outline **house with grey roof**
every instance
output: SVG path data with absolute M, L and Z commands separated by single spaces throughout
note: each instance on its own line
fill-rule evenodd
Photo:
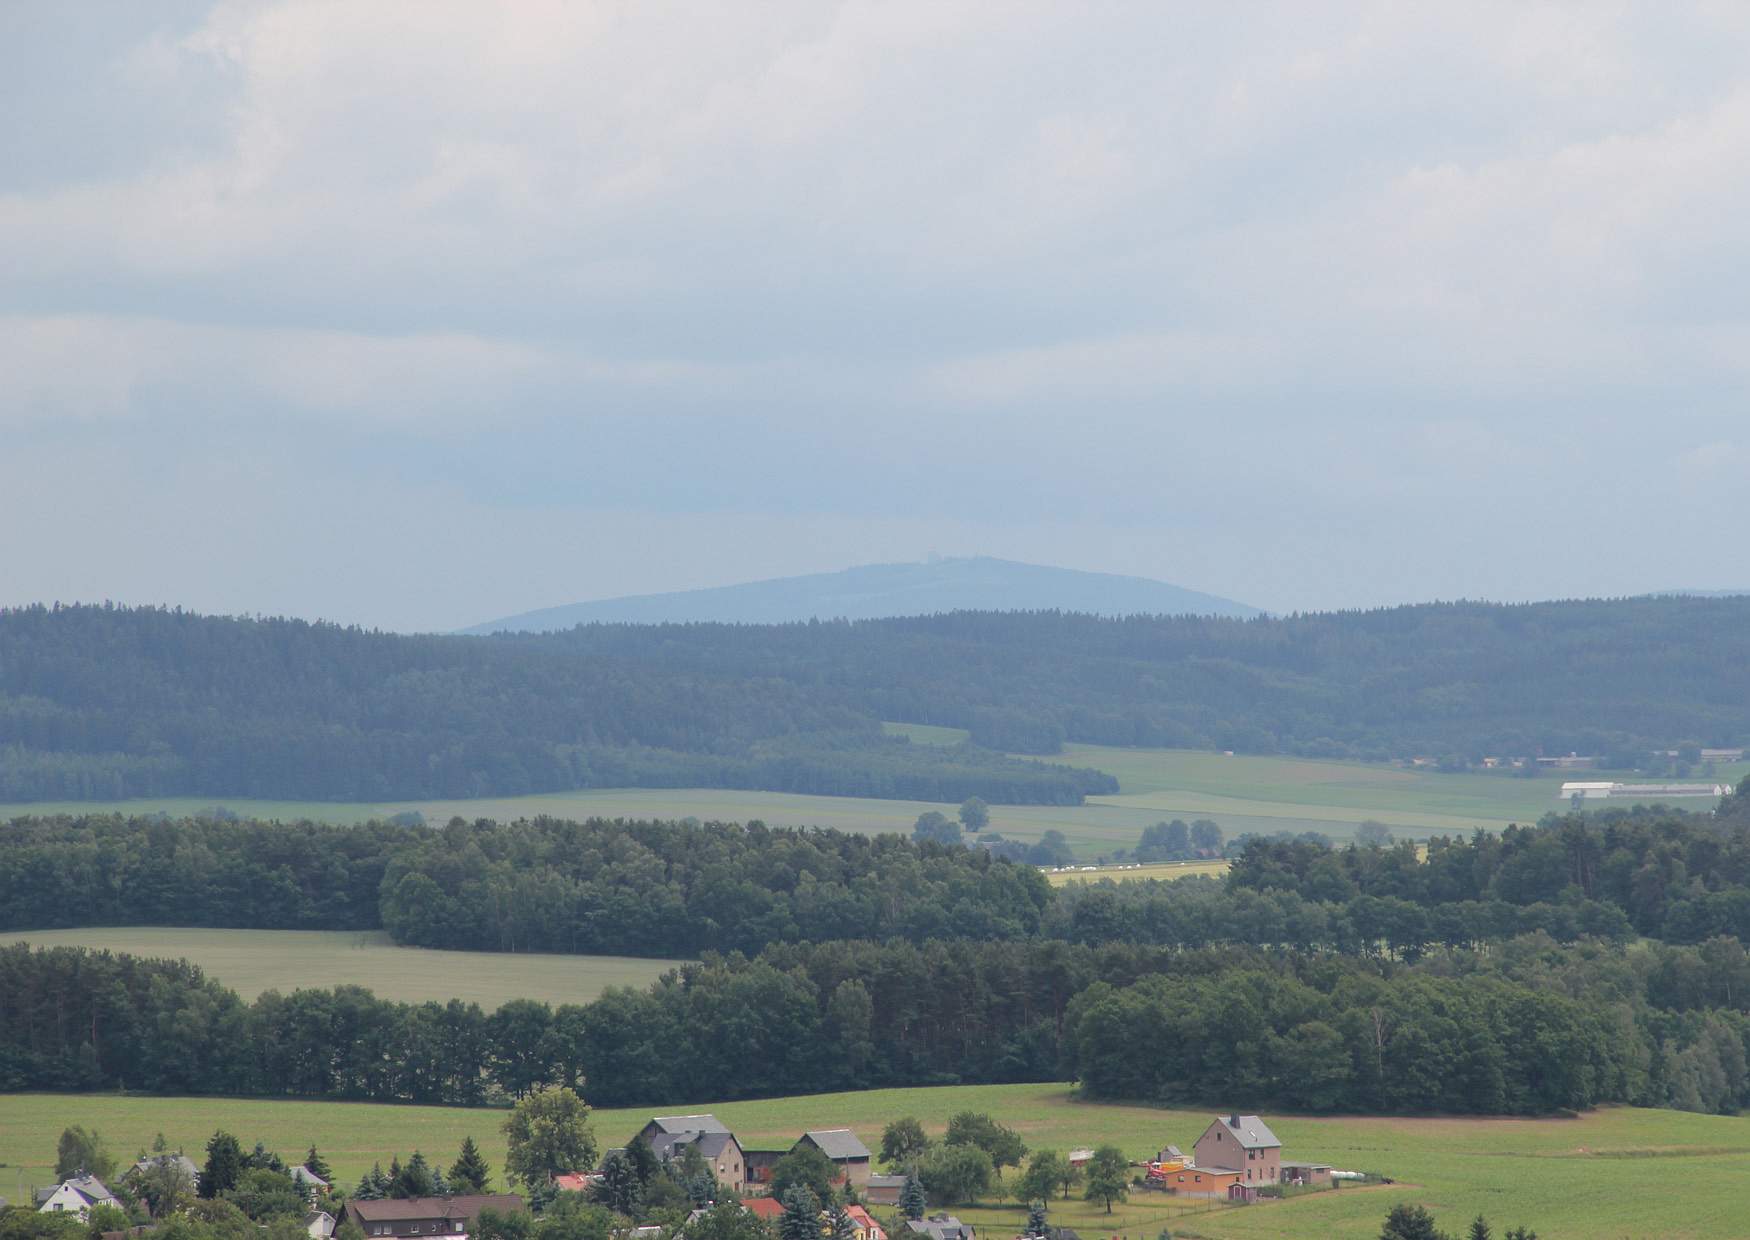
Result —
M 525 1210 L 523 1198 L 514 1194 L 483 1194 L 441 1198 L 415 1198 L 348 1201 L 342 1218 L 356 1223 L 371 1239 L 408 1240 L 415 1236 L 431 1240 L 441 1236 L 449 1240 L 465 1240 L 477 1230 L 480 1213 L 487 1208 L 504 1215 Z
M 861 1189 L 868 1185 L 871 1175 L 871 1152 L 849 1128 L 823 1130 L 811 1130 L 804 1133 L 793 1148 L 811 1147 L 821 1152 L 839 1168 L 840 1180 Z
M 655 1117 L 636 1136 L 646 1143 L 659 1160 L 681 1157 L 688 1145 L 697 1148 L 720 1183 L 739 1194 L 747 1184 L 746 1160 L 740 1145 L 730 1130 L 711 1114 Z
M 861 1194 L 865 1202 L 873 1205 L 888 1206 L 897 1206 L 907 1177 L 899 1174 L 871 1174 L 862 1189 Z
M 182 1152 L 150 1154 L 138 1160 L 130 1170 L 142 1176 L 161 1166 L 173 1166 L 186 1175 L 191 1189 L 198 1183 L 200 1168 L 191 1158 Z
M 1256 1186 L 1279 1184 L 1281 1177 L 1281 1143 L 1259 1116 L 1233 1113 L 1213 1120 L 1194 1146 L 1194 1164 L 1197 1168 L 1240 1173 L 1242 1183 Z
M 926 1218 L 915 1220 L 905 1219 L 905 1225 L 909 1232 L 926 1240 L 975 1240 L 975 1229 L 949 1214 L 937 1213 Z
M 93 1176 L 82 1174 L 70 1178 L 51 1188 L 39 1191 L 35 1194 L 38 1213 L 69 1213 L 87 1222 L 92 1206 L 107 1205 L 120 1208 L 120 1203 L 100 1180 Z

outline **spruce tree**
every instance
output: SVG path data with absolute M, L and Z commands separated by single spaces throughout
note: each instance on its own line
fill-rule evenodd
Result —
M 199 1194 L 202 1198 L 215 1199 L 220 1193 L 235 1187 L 242 1169 L 243 1157 L 240 1145 L 234 1136 L 221 1130 L 215 1132 L 207 1145 L 207 1160 L 200 1175 Z
M 362 1176 L 353 1195 L 357 1200 L 377 1200 L 383 1196 L 381 1184 L 383 1176 L 380 1163 L 375 1163 L 373 1168 Z
M 420 1151 L 415 1149 L 408 1164 L 402 1169 L 391 1192 L 393 1196 L 401 1198 L 423 1198 L 435 1195 L 436 1187 L 433 1174 L 429 1164 Z
M 313 1143 L 309 1148 L 303 1164 L 305 1170 L 327 1182 L 332 1182 L 333 1172 L 320 1155 Z
M 1468 1234 L 1468 1240 L 1492 1240 L 1492 1232 L 1483 1215 L 1479 1214 L 1471 1223 Z
M 392 1156 L 391 1163 L 387 1173 L 384 1191 L 384 1196 L 397 1198 L 407 1196 L 401 1190 L 404 1178 L 403 1170 L 397 1154 Z
M 1026 1235 L 1036 1237 L 1045 1236 L 1048 1230 L 1047 1209 L 1044 1201 L 1036 1200 L 1030 1204 Z
M 466 1195 L 485 1194 L 488 1190 L 490 1179 L 490 1168 L 470 1136 L 465 1136 L 456 1160 L 449 1168 L 447 1175 L 451 1192 Z
M 927 1202 L 923 1188 L 914 1170 L 907 1173 L 899 1198 L 899 1209 L 906 1219 L 915 1221 L 923 1218 L 927 1208 Z
M 595 1189 L 596 1200 L 615 1212 L 636 1219 L 642 1200 L 642 1186 L 638 1178 L 635 1166 L 622 1149 L 609 1152 L 601 1165 L 601 1178 Z
M 779 1221 L 780 1240 L 820 1240 L 820 1203 L 811 1191 L 801 1185 L 791 1188 L 782 1198 L 783 1212 Z
M 833 1206 L 828 1217 L 828 1229 L 830 1240 L 856 1240 L 856 1224 L 843 1204 Z

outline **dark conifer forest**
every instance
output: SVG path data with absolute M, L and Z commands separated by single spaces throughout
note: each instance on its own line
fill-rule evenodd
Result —
M 0 1090 L 134 1088 L 158 1091 L 477 1103 L 582 1078 L 602 1106 L 939 1083 L 1077 1079 L 1088 1097 L 1345 1111 L 1540 1113 L 1613 1101 L 1735 1112 L 1750 1097 L 1750 781 L 1715 815 L 1623 810 L 1432 841 L 1426 862 L 1413 849 L 1252 840 L 1227 877 L 1049 887 L 1037 870 L 962 848 L 837 833 L 689 823 L 454 823 L 442 828 L 94 818 L 19 820 L 0 828 L 0 909 L 10 930 L 69 924 L 384 927 L 401 943 L 504 950 L 623 951 L 698 957 L 646 990 L 616 989 L 583 1006 L 518 1000 L 491 1015 L 470 1004 L 398 1004 L 349 987 L 241 1000 L 190 966 L 71 948 L 0 947 Z
M 0 801 L 175 795 L 348 801 L 502 795 L 581 788 L 699 786 L 950 801 L 1067 804 L 1116 789 L 1110 776 L 1048 761 L 1066 741 L 1366 758 L 1591 752 L 1631 765 L 1653 747 L 1740 745 L 1750 739 L 1750 598 L 1659 598 L 1507 606 L 1459 603 L 1251 620 L 1180 617 L 1101 618 L 1055 613 L 966 613 L 892 620 L 780 625 L 595 625 L 547 635 L 404 636 L 298 621 L 207 617 L 159 609 L 36 607 L 0 612 Z M 919 746 L 881 733 L 880 720 L 953 725 L 971 733 L 960 747 Z

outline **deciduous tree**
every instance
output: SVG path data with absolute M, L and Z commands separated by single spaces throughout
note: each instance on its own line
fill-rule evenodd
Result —
M 1086 1200 L 1103 1202 L 1107 1214 L 1111 1214 L 1114 1201 L 1127 1200 L 1129 1194 L 1128 1161 L 1116 1146 L 1106 1145 L 1097 1148 L 1087 1168 L 1087 1183 L 1084 1194 Z
M 509 1145 L 505 1164 L 507 1177 L 526 1186 L 547 1181 L 554 1175 L 586 1169 L 595 1162 L 597 1145 L 589 1122 L 589 1107 L 574 1090 L 566 1087 L 535 1091 L 519 1099 L 503 1126 Z

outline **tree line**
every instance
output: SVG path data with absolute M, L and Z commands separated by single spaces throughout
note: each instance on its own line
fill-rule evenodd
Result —
M 1037 934 L 1054 896 L 1043 874 L 976 850 L 834 831 L 726 824 L 536 820 L 504 825 L 456 820 L 441 828 L 88 816 L 16 820 L 0 828 L 0 930 L 92 925 L 185 925 L 245 928 L 387 929 L 398 942 L 429 947 L 675 956 L 715 949 L 755 952 L 772 942 L 864 937 L 1013 939 Z
M 785 944 L 754 957 L 709 955 L 642 990 L 614 989 L 587 1005 L 513 1001 L 489 1015 L 472 1003 L 390 1003 L 356 987 L 264 994 L 248 1004 L 189 965 L 72 948 L 0 948 L 0 1091 L 130 1088 L 165 1093 L 336 1098 L 480 1105 L 587 1081 L 590 1098 L 608 1107 L 913 1085 L 1079 1079 L 1088 1095 L 1202 1104 L 1374 1111 L 1541 1112 L 1614 1101 L 1724 1112 L 1750 1105 L 1750 958 L 1735 938 L 1682 947 L 1655 944 L 1631 956 L 1588 941 L 1566 947 L 1534 934 L 1483 951 L 1439 950 L 1416 962 L 1242 948 L 1187 950 L 1119 944 L 1096 947 L 1055 941 Z
M 891 620 L 777 625 L 590 625 L 555 634 L 399 635 L 291 620 L 211 617 L 157 608 L 36 606 L 0 611 L 0 800 L 183 795 L 370 801 L 503 795 L 606 786 L 705 786 L 933 800 L 1065 804 L 1117 789 L 1109 774 L 1004 756 L 1058 754 L 1065 741 L 1370 758 L 1432 754 L 1459 768 L 1484 756 L 1590 752 L 1636 766 L 1654 752 L 1750 741 L 1750 599 L 1668 597 L 1522 605 L 1446 604 L 1249 620 L 969 612 Z M 881 719 L 965 727 L 972 739 L 961 746 L 920 745 L 882 734 Z
M 1335 847 L 1314 838 L 1245 840 L 1226 877 L 1069 884 L 1055 890 L 1032 865 L 1005 860 L 1002 840 L 979 849 L 941 842 L 961 829 L 938 813 L 920 820 L 915 839 L 722 823 L 534 820 L 505 824 L 454 820 L 440 828 L 374 823 L 350 826 L 96 816 L 19 819 L 0 828 L 0 930 L 134 924 L 387 930 L 400 943 L 437 948 L 675 956 L 731 950 L 752 954 L 777 943 L 867 938 L 1005 940 L 1041 937 L 1088 944 L 1131 942 L 1190 948 L 1232 944 L 1414 959 L 1434 947 L 1466 949 L 1540 931 L 1561 942 L 1647 938 L 1691 944 L 1722 935 L 1750 939 L 1750 796 L 1740 791 L 1714 816 L 1635 808 L 1428 841 L 1424 860 L 1413 845 Z M 1179 846 L 1171 824 L 1144 830 L 1142 846 Z M 1189 846 L 1214 850 L 1221 834 L 1210 828 Z M 962 807 L 977 822 L 982 802 Z

